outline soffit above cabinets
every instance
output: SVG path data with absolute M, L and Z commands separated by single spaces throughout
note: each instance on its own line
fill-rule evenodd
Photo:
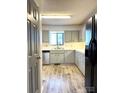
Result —
M 72 18 L 70 19 L 42 19 L 43 24 L 46 25 L 77 25 L 81 24 L 91 16 L 96 13 L 97 9 L 97 0 L 44 0 L 42 4 L 42 15 L 50 15 L 48 14 L 55 15 L 71 15 Z

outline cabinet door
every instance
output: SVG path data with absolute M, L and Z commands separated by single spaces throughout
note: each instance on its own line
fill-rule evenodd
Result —
M 51 53 L 50 56 L 50 63 L 64 63 L 64 54 L 62 53 Z
M 72 31 L 72 42 L 78 42 L 79 40 L 79 32 L 77 31 Z
M 58 54 L 58 59 L 57 57 L 58 63 L 64 63 L 64 54 Z
M 81 72 L 82 72 L 83 68 L 82 56 L 80 52 L 79 54 L 79 61 L 78 65 Z
M 75 59 L 74 58 L 74 51 L 72 50 L 69 50 L 65 51 L 65 63 L 74 63 Z
M 80 31 L 79 32 L 79 41 L 82 42 L 83 42 L 84 35 L 82 30 Z
M 65 31 L 65 42 L 71 42 L 71 31 Z
M 43 31 L 42 36 L 42 41 L 46 43 L 50 42 L 49 41 L 49 31 Z
M 57 63 L 57 54 L 53 53 L 51 53 L 50 56 L 50 63 Z
M 81 53 L 81 71 L 83 74 L 84 76 L 85 74 L 85 54 Z
M 75 63 L 83 74 L 84 76 L 85 74 L 85 54 L 78 52 L 77 51 L 75 57 L 76 55 L 76 59 Z
M 78 52 L 75 52 L 75 63 L 78 67 L 78 59 L 79 61 L 78 56 Z
M 77 53 L 77 64 L 80 70 L 80 55 L 78 51 Z

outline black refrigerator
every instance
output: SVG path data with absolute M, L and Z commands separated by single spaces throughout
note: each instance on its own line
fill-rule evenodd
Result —
M 92 19 L 91 23 L 86 25 L 86 30 L 88 26 L 88 29 L 91 29 L 91 37 L 90 42 L 87 46 L 86 44 L 85 53 L 85 86 L 87 90 L 87 93 L 97 93 L 97 18 L 96 20 L 95 16 L 93 16 Z

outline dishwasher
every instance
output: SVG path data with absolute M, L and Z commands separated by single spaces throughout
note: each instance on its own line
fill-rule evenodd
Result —
M 42 50 L 43 56 L 43 64 L 49 64 L 49 59 L 50 51 L 48 50 L 44 50 L 43 52 Z

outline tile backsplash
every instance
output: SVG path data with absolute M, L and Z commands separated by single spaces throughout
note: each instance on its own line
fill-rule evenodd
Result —
M 68 43 L 64 43 L 64 45 L 60 46 L 58 46 L 60 49 L 71 50 L 81 49 L 85 49 L 85 42 L 72 42 Z M 53 45 L 49 45 L 48 43 L 42 43 L 42 49 L 54 49 L 58 47 Z

